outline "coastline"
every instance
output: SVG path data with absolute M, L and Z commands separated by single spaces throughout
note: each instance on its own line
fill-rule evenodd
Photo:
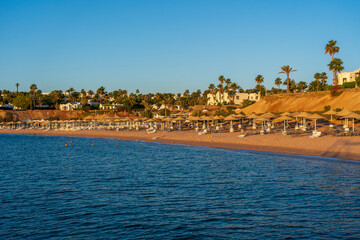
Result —
M 238 133 L 215 133 L 199 136 L 195 131 L 187 131 L 159 132 L 152 134 L 147 134 L 145 130 L 135 131 L 121 131 L 97 130 L 75 131 L 47 131 L 31 129 L 25 129 L 21 130 L 0 130 L 0 134 L 15 134 L 38 135 L 77 137 L 109 138 L 126 140 L 154 142 L 174 144 L 201 146 L 217 148 L 237 149 L 255 151 L 292 154 L 299 155 L 320 156 L 334 158 L 353 160 L 360 160 L 360 136 L 346 137 L 342 137 L 324 136 L 317 139 L 311 139 L 307 136 L 301 137 L 282 136 L 276 134 L 248 136 L 244 138 L 237 138 Z

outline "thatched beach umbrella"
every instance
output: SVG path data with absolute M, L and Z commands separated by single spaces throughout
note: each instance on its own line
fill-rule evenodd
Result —
M 239 120 L 237 118 L 231 115 L 228 116 L 223 119 L 226 121 L 230 121 L 230 129 L 229 130 L 230 132 L 234 132 L 233 125 L 233 121 Z
M 180 116 L 179 116 L 174 119 L 173 120 L 173 121 L 177 121 L 178 123 L 178 129 L 181 130 L 181 122 L 186 120 L 182 117 Z
M 360 119 L 360 115 L 352 112 L 353 113 L 351 113 L 347 115 L 342 117 L 343 118 L 347 119 L 351 119 L 353 120 L 352 123 L 352 129 L 353 133 L 355 131 L 355 127 L 354 120 L 357 119 L 357 120 Z
M 282 116 L 278 118 L 277 118 L 273 121 L 284 121 L 284 129 L 282 134 L 285 135 L 286 135 L 287 132 L 286 129 L 287 124 L 285 123 L 291 120 L 292 120 L 294 119 L 289 116 L 283 115 L 285 116 Z
M 331 122 L 329 126 L 331 128 L 333 128 L 333 121 L 332 123 L 333 119 L 333 115 L 338 115 L 338 112 L 335 111 L 331 109 L 331 110 L 328 111 L 322 114 L 329 115 L 331 116 Z
M 346 109 L 341 110 L 343 111 L 338 112 L 338 115 L 342 117 L 343 117 L 352 113 L 353 113 L 353 112 Z M 343 127 L 346 128 L 348 127 L 348 118 L 345 118 L 345 122 Z
M 315 129 L 314 132 L 317 132 L 316 126 L 317 120 L 322 119 L 323 119 L 325 118 L 320 115 L 315 113 L 315 114 L 310 115 L 308 118 L 314 120 L 315 120 L 315 124 L 313 125 L 315 125 Z
M 261 132 L 259 133 L 263 134 L 264 132 L 264 122 L 269 121 L 269 118 L 263 117 L 264 116 L 259 116 L 253 120 L 256 120 L 254 121 L 261 122 L 262 128 Z
M 303 130 L 305 131 L 306 129 L 306 119 L 310 117 L 312 115 L 306 112 L 302 112 L 294 115 L 293 116 L 297 118 L 297 117 L 302 118 L 301 125 Z

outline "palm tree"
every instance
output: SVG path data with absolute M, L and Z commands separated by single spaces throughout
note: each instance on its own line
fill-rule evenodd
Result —
M 96 92 L 98 95 L 99 93 L 100 99 L 100 103 L 102 103 L 102 99 L 104 94 L 105 94 L 105 87 L 101 86 L 101 88 L 100 86 Z
M 232 95 L 232 101 L 233 105 L 234 103 L 235 98 L 234 100 L 236 93 L 236 92 L 239 88 L 238 84 L 234 83 L 231 83 L 230 88 L 231 89 L 233 94 Z
M 327 43 L 329 44 L 326 44 L 325 49 L 325 54 L 329 54 L 332 58 L 333 61 L 334 59 L 334 54 L 337 53 L 338 53 L 340 48 L 337 46 L 336 45 L 337 41 L 331 40 Z
M 72 92 L 76 91 L 73 89 L 75 88 L 70 87 L 72 88 L 68 88 L 70 89 L 66 90 L 66 93 L 70 96 Z
M 318 92 L 319 83 L 319 79 L 321 79 L 321 74 L 319 73 L 315 73 L 314 76 L 315 79 L 317 84 L 317 90 Z
M 261 83 L 265 82 L 264 81 L 264 77 L 262 75 L 258 75 L 255 79 L 255 81 L 259 86 L 259 90 L 260 88 L 259 93 L 260 91 L 259 98 L 260 100 L 261 96 Z
M 281 74 L 279 73 L 283 73 L 287 75 L 287 82 L 286 80 L 287 86 L 287 93 L 290 93 L 290 80 L 289 76 L 291 72 L 294 72 L 298 70 L 294 70 L 288 65 L 285 66 L 283 66 L 281 67 L 282 71 L 280 72 L 278 73 Z
M 334 54 L 339 52 L 340 47 L 336 46 L 337 41 L 331 40 L 327 43 L 329 44 L 326 44 L 325 49 L 325 54 L 329 54 L 332 58 L 332 62 L 334 59 Z M 337 85 L 337 79 L 335 79 L 336 75 L 334 71 L 335 70 L 332 70 L 333 74 L 333 86 L 334 84 L 336 87 L 335 82 Z
M 211 93 L 214 100 L 215 102 L 214 90 L 215 92 L 215 85 L 214 84 L 210 84 L 208 88 L 210 92 Z
M 341 65 L 343 64 L 342 60 L 338 58 L 334 58 L 328 65 L 329 66 L 329 70 L 332 70 L 334 75 L 334 86 L 337 86 L 338 84 L 337 73 L 339 73 L 344 70 L 344 67 Z
M 217 86 L 220 96 L 220 100 L 219 98 L 220 105 L 222 102 L 222 97 L 223 89 L 223 85 L 222 84 L 218 84 L 218 86 Z
M 18 90 L 20 84 L 18 83 L 14 84 L 16 85 L 16 89 L 17 89 L 16 91 L 18 95 Z
M 220 105 L 222 101 L 222 94 L 223 88 L 223 84 L 225 80 L 224 76 L 222 75 L 220 75 L 218 80 L 219 80 L 221 84 L 218 85 L 219 91 L 220 89 Z M 219 88 L 220 85 L 222 86 L 220 87 Z
M 280 91 L 280 86 L 282 83 L 281 77 L 280 79 L 279 77 L 275 79 L 275 83 L 278 87 Z
M 325 83 L 328 78 L 326 72 L 322 72 L 320 75 L 320 76 L 322 80 L 322 85 L 324 88 L 325 84 Z
M 302 92 L 305 88 L 306 90 L 307 86 L 306 82 L 302 81 L 301 81 L 297 84 L 297 88 Z
M 30 87 L 30 95 L 32 95 L 32 98 L 30 104 L 30 109 L 33 110 L 34 106 L 35 108 L 36 102 L 36 94 L 37 86 L 36 84 L 32 84 Z

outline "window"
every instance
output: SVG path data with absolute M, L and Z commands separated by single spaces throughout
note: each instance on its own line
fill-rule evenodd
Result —
M 239 100 L 239 96 L 236 96 L 236 99 Z

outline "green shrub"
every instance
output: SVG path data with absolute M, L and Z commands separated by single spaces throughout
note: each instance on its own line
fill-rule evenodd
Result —
M 327 91 L 331 90 L 333 87 L 332 85 L 328 85 L 324 87 L 324 90 Z
M 343 88 L 346 89 L 351 88 L 355 88 L 355 82 L 344 82 L 342 85 Z
M 357 86 L 359 87 L 360 85 L 360 75 L 356 77 L 355 81 Z
M 191 115 L 195 117 L 200 117 L 202 115 L 202 111 L 200 110 L 194 110 Z
M 341 108 L 337 108 L 333 110 L 336 112 L 339 112 L 343 110 Z
M 214 115 L 217 116 L 225 116 L 229 115 L 229 113 L 223 109 L 219 109 L 215 111 Z
M 331 109 L 330 105 L 325 105 L 324 108 L 324 112 L 326 112 L 330 110 Z
M 244 100 L 243 100 L 242 104 L 242 108 L 248 107 L 249 106 L 255 103 L 257 101 L 253 101 L 246 99 Z

